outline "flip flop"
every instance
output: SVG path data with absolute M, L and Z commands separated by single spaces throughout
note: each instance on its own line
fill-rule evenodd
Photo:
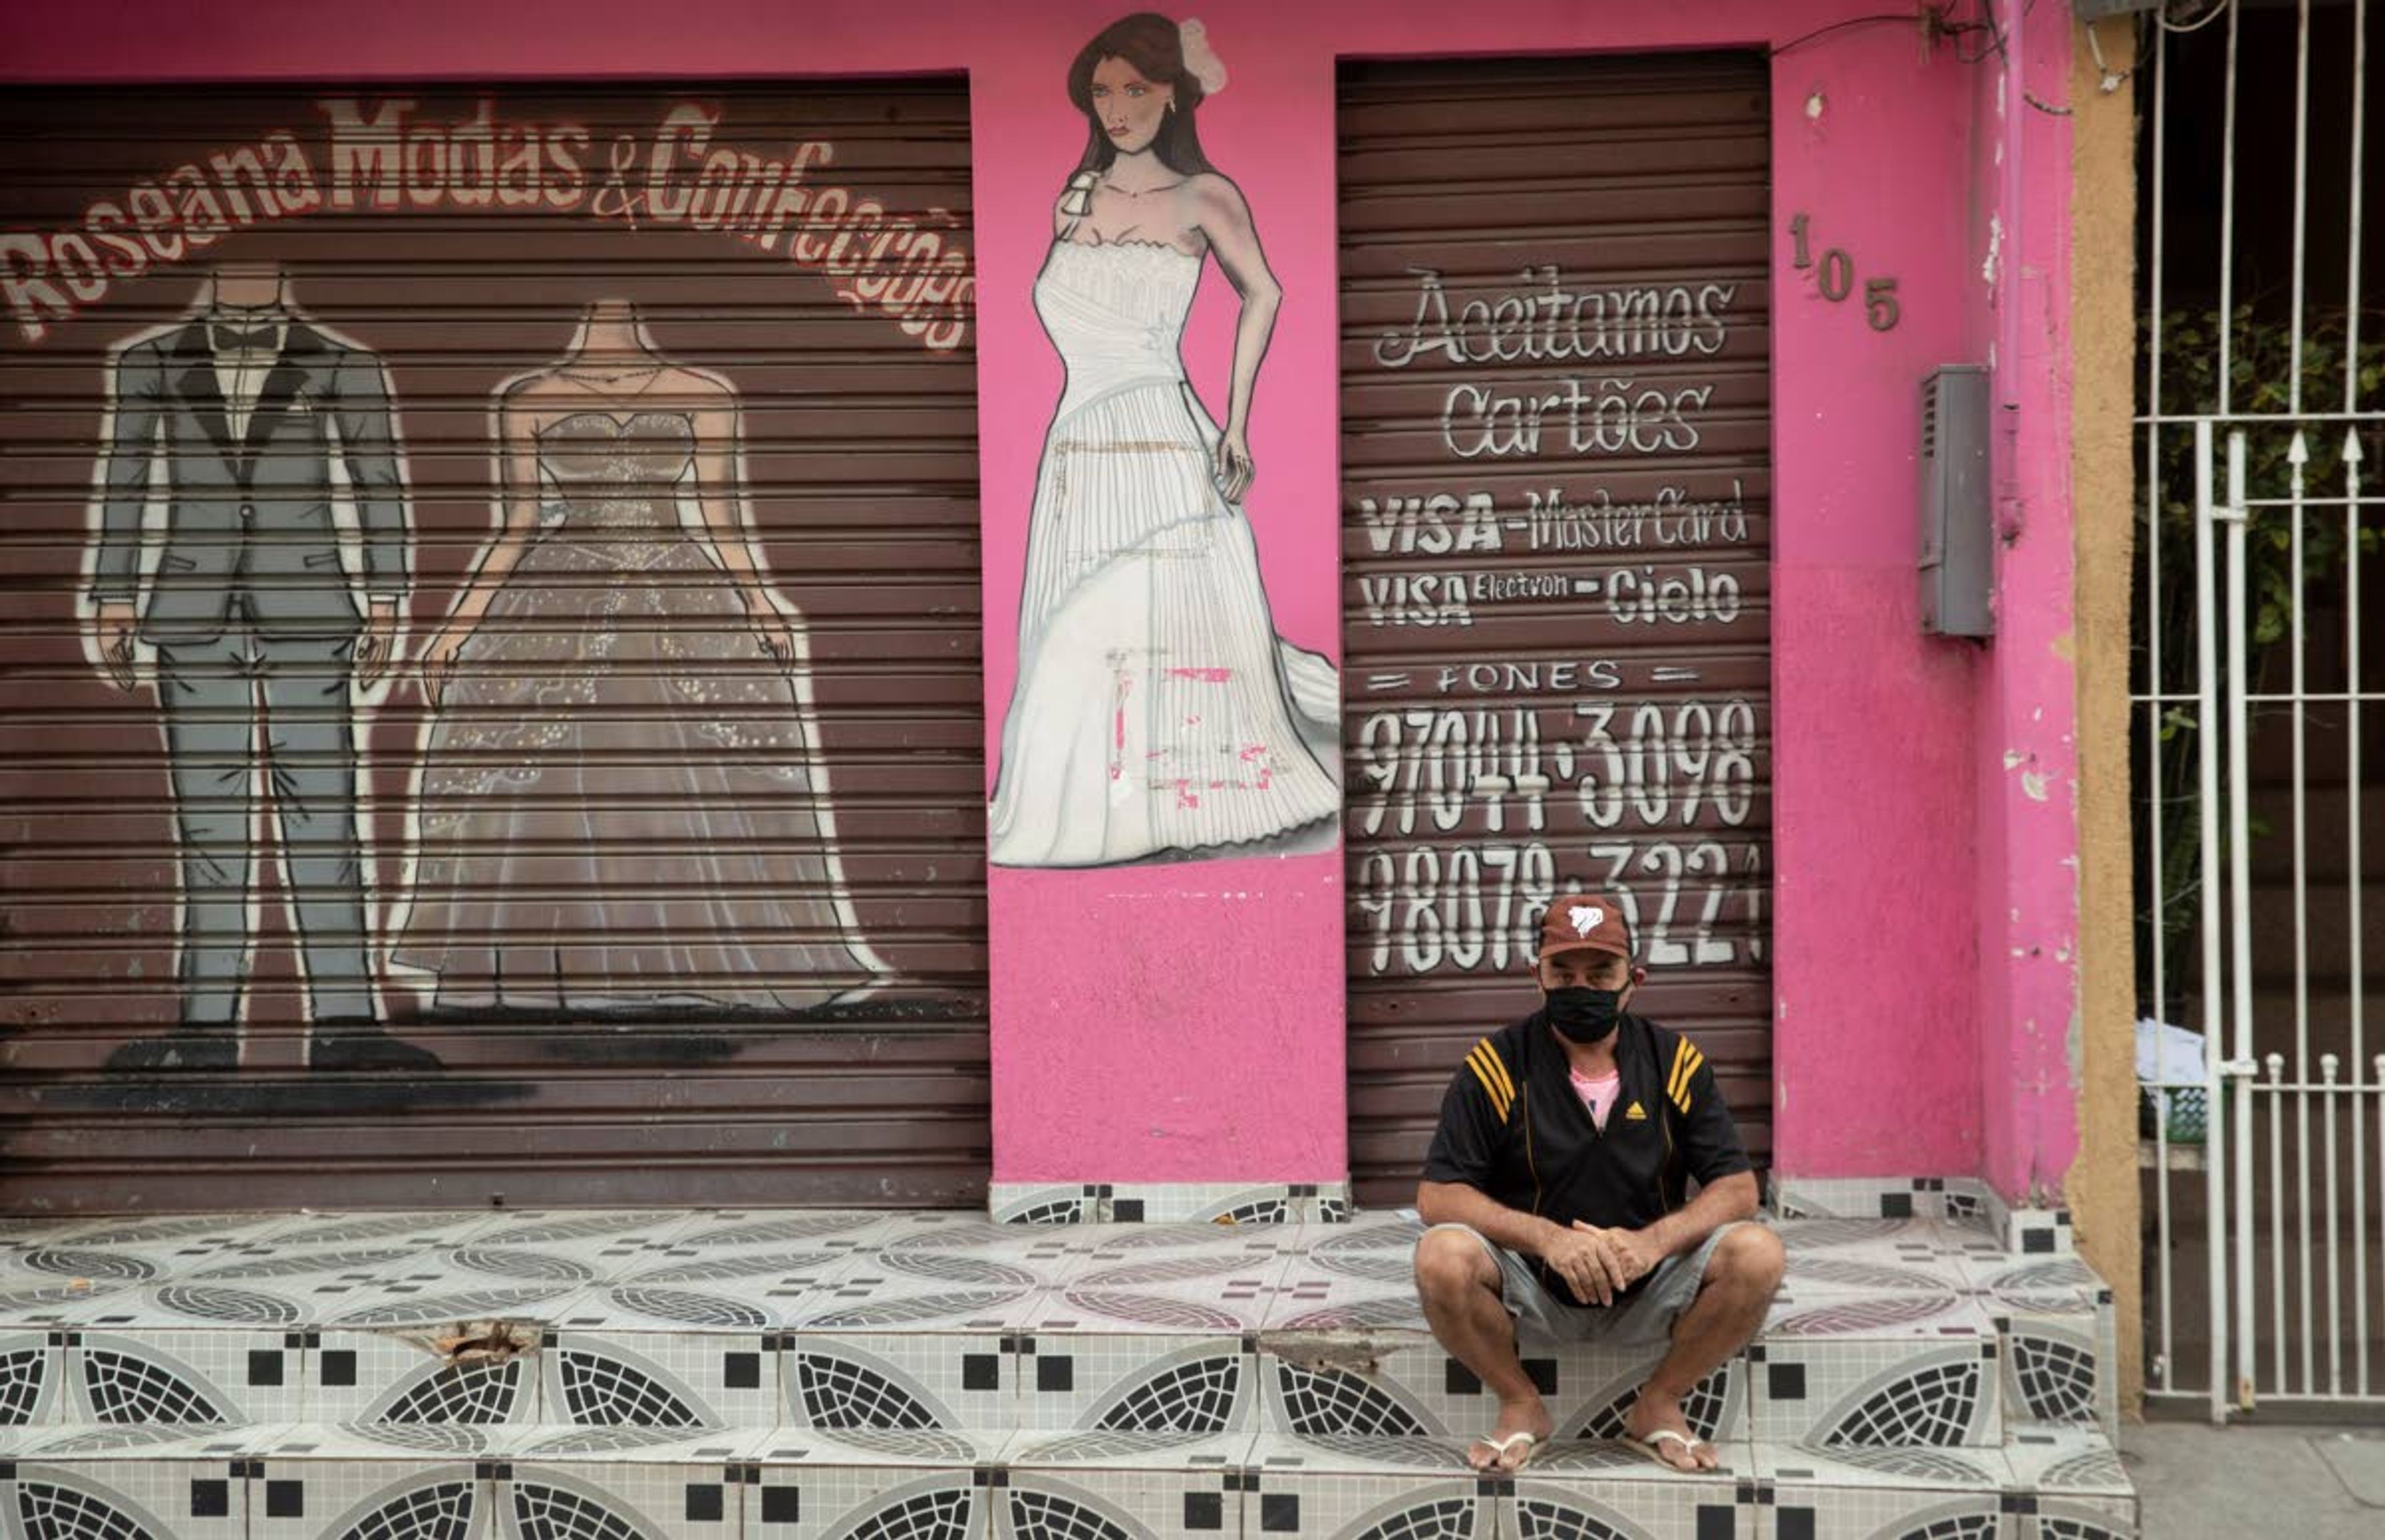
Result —
M 1684 1474 L 1698 1473 L 1705 1468 L 1693 1465 L 1687 1468 L 1676 1464 L 1667 1459 L 1663 1447 L 1667 1442 L 1681 1445 L 1694 1461 L 1695 1451 L 1702 1445 L 1712 1447 L 1706 1440 L 1684 1434 L 1672 1429 L 1658 1429 L 1644 1437 L 1629 1436 L 1626 1441 L 1665 1469 Z
M 1482 1468 L 1482 1473 L 1511 1474 L 1528 1465 L 1539 1439 L 1530 1431 L 1518 1431 L 1500 1439 L 1488 1435 L 1480 1435 L 1473 1441 L 1494 1451 L 1494 1460 L 1492 1465 Z M 1525 1451 L 1513 1466 L 1503 1468 L 1500 1462 L 1505 1460 L 1509 1451 L 1520 1444 Z

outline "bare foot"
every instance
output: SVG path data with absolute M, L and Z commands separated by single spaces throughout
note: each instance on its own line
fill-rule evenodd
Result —
M 1512 1472 L 1525 1464 L 1538 1443 L 1549 1439 L 1554 1430 L 1552 1420 L 1537 1394 L 1522 1400 L 1502 1401 L 1500 1412 L 1491 1434 L 1477 1439 L 1468 1449 L 1468 1462 L 1477 1471 Z
M 1697 1436 L 1691 1428 L 1678 1399 L 1643 1387 L 1623 1422 L 1628 1436 L 1648 1448 L 1659 1461 L 1675 1470 L 1692 1472 L 1715 1469 L 1719 1464 L 1719 1453 L 1713 1445 Z M 1660 1433 L 1671 1433 L 1679 1437 L 1657 1437 Z

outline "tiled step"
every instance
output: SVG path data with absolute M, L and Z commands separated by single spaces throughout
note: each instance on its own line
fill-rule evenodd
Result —
M 1382 1214 L 1332 1226 L 996 1226 L 963 1216 L 781 1214 L 506 1216 L 493 1226 L 448 1217 L 318 1222 L 274 1236 L 135 1225 L 19 1242 L 0 1261 L 0 1401 L 20 1422 L 381 1422 L 1217 1432 L 1461 1436 L 1489 1423 L 1494 1403 L 1429 1336 L 1408 1278 L 1417 1225 Z M 2114 1423 L 2110 1296 L 2074 1257 L 2015 1258 L 1978 1226 L 1942 1219 L 1782 1221 L 1791 1273 L 1761 1337 L 1703 1385 L 1690 1410 L 1701 1432 L 1717 1438 L 1998 1446 L 2007 1420 Z M 1563 1434 L 1610 1433 L 1655 1357 L 1588 1346 L 1528 1356 Z M 508 1325 L 457 1344 L 458 1325 L 493 1315 Z
M 1467 1469 L 1461 1439 L 1335 1436 L 845 1431 L 283 1425 L 183 1432 L 138 1428 L 0 1429 L 0 1501 L 42 1534 L 185 1540 L 385 1540 L 655 1535 L 918 1540 L 1237 1540 L 1283 1534 L 1317 1540 L 2120 1540 L 2136 1535 L 2136 1505 L 2109 1443 L 2091 1429 L 2025 1430 L 2001 1449 L 1852 1449 L 1765 1443 L 1726 1442 L 1721 1469 L 1693 1475 L 1661 1470 L 1627 1447 L 1599 1441 L 1553 1445 L 1516 1476 L 1482 1478 Z

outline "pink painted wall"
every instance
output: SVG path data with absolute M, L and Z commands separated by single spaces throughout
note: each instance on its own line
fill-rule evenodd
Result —
M 2004 637 L 1987 650 L 1918 637 L 1913 568 L 1917 384 L 1933 364 L 1982 359 L 2002 291 L 1981 281 L 1981 230 L 2002 191 L 1992 154 L 1995 68 L 1920 56 L 1908 25 L 1816 30 L 1879 8 L 1861 0 L 1717 0 L 1700 6 L 1508 3 L 1451 10 L 1412 0 L 1288 6 L 1261 0 L 1199 0 L 1231 84 L 1201 115 L 1204 143 L 1246 193 L 1288 301 L 1262 379 L 1252 442 L 1261 476 L 1249 503 L 1279 627 L 1291 640 L 1338 653 L 1333 93 L 1335 57 L 1796 44 L 1775 57 L 1776 366 L 1778 1163 L 1804 1175 L 1990 1171 L 2010 1191 L 2060 1171 L 2073 1149 L 2060 1043 L 2073 981 L 2052 945 L 2071 925 L 2070 698 L 2055 644 L 2068 628 L 2065 399 L 2058 382 L 2067 141 L 2052 119 L 2027 124 L 2022 305 L 2038 319 L 2006 379 L 2021 417 L 2010 481 L 2025 533 L 2005 553 Z M 944 0 L 759 6 L 721 0 L 500 6 L 458 0 L 374 6 L 263 0 L 229 7 L 125 0 L 55 8 L 17 28 L 2 72 L 19 81 L 773 76 L 967 69 L 975 127 L 989 755 L 1014 680 L 1015 615 L 1036 458 L 1061 374 L 1028 303 L 1052 203 L 1082 143 L 1061 78 L 1075 47 L 1123 8 L 1116 0 L 997 6 Z M 996 1181 L 1336 1180 L 1345 1174 L 1342 859 L 1326 856 L 992 876 Z M 1788 217 L 1800 211 L 1865 274 L 1897 277 L 1903 324 L 1880 334 L 1789 266 Z M 1187 342 L 1195 384 L 1221 400 L 1230 317 L 1213 271 Z M 2027 40 L 2033 81 L 2059 81 L 2067 43 L 2058 9 L 2042 10 Z M 2043 801 L 2003 767 L 2006 751 L 2038 754 Z
M 2059 1205 L 2065 1174 L 2075 1154 L 2081 1015 L 2076 957 L 2078 917 L 2076 692 L 2072 657 L 2073 529 L 2067 472 L 2070 451 L 2069 309 L 2068 119 L 2061 114 L 2069 81 L 2067 19 L 2022 14 L 2000 67 L 1981 71 L 1974 86 L 1972 279 L 1990 300 L 1981 355 L 1992 362 L 2001 424 L 1994 446 L 1997 493 L 1999 627 L 1993 667 L 1977 699 L 1973 776 L 1982 854 L 1977 905 L 1980 969 L 1981 1172 L 2004 1194 Z

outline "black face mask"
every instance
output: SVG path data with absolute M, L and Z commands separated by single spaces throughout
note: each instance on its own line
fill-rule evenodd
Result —
M 1591 987 L 1562 987 L 1546 991 L 1546 1010 L 1549 1022 L 1562 1037 L 1578 1045 L 1592 1046 L 1606 1038 L 1617 1028 L 1623 991 Z

